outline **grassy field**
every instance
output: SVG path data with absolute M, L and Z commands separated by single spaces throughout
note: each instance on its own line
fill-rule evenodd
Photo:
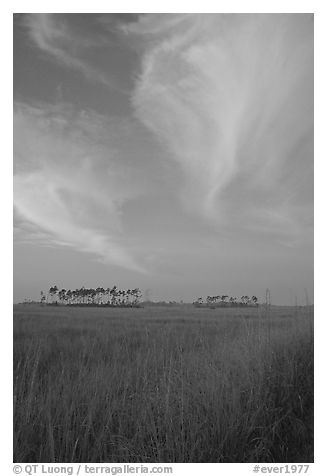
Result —
M 313 309 L 271 308 L 269 317 L 263 309 L 197 309 L 192 307 L 124 309 L 49 307 L 19 305 L 14 307 L 14 462 L 290 462 L 313 462 Z

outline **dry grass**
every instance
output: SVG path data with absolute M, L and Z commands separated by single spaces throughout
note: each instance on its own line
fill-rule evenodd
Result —
M 63 308 L 15 306 L 14 326 L 14 462 L 313 462 L 313 356 L 312 317 L 308 308 L 300 310 L 272 308 L 270 316 L 265 316 L 263 309 L 195 309 L 191 307 L 131 309 Z

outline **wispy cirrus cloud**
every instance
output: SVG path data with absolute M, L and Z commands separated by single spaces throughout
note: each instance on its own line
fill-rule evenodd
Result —
M 80 73 L 89 81 L 96 82 L 122 93 L 126 92 L 122 88 L 118 83 L 108 76 L 108 74 L 95 67 L 87 61 L 83 55 L 84 51 L 96 47 L 103 46 L 102 41 L 97 41 L 92 37 L 77 35 L 72 29 L 66 21 L 57 14 L 39 13 L 41 14 L 28 14 L 24 16 L 23 23 L 27 27 L 30 37 L 35 45 L 41 50 L 62 65 Z
M 14 117 L 15 140 L 14 145 L 15 166 L 14 187 L 14 204 L 17 214 L 20 238 L 31 234 L 32 241 L 47 241 L 53 244 L 64 246 L 70 246 L 79 251 L 90 253 L 102 262 L 141 272 L 146 271 L 130 248 L 124 236 L 124 228 L 122 218 L 122 205 L 139 194 L 131 172 L 128 168 L 115 159 L 115 149 L 109 147 L 110 128 L 105 118 L 94 113 L 77 112 L 72 108 L 65 106 L 31 106 L 16 105 Z
M 311 228 L 313 176 L 313 37 L 312 14 L 279 14 L 273 15 L 253 14 L 202 14 L 158 15 L 143 15 L 139 21 L 123 27 L 125 33 L 141 43 L 144 50 L 142 71 L 138 79 L 133 98 L 136 115 L 161 141 L 184 174 L 184 182 L 181 186 L 182 201 L 188 209 L 222 225 L 240 225 L 248 229 L 298 235 Z

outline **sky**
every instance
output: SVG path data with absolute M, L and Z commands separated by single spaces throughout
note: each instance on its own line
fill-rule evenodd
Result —
M 14 14 L 14 302 L 37 297 L 55 283 L 59 288 L 103 287 L 141 288 L 145 297 L 155 300 L 193 300 L 200 296 L 226 294 L 230 296 L 255 295 L 263 302 L 266 288 L 270 288 L 272 304 L 304 304 L 307 292 L 312 303 L 313 296 L 313 14 Z

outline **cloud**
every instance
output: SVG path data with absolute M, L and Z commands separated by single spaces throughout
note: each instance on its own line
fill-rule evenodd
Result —
M 159 139 L 184 176 L 181 192 L 182 202 L 188 210 L 218 224 L 264 231 L 298 235 L 311 227 L 313 175 L 313 35 L 312 14 L 226 14 L 203 14 L 157 15 L 143 15 L 138 22 L 123 26 L 125 33 L 143 45 L 143 65 L 134 91 L 133 100 L 136 115 Z
M 87 36 L 77 35 L 72 28 L 68 26 L 60 15 L 40 13 L 41 14 L 29 14 L 24 16 L 24 24 L 27 28 L 34 44 L 43 51 L 55 59 L 64 66 L 79 72 L 89 81 L 96 82 L 122 93 L 126 92 L 111 78 L 105 73 L 94 67 L 87 61 L 83 57 L 83 52 L 88 49 L 102 46 L 102 39 L 98 42 Z
M 111 130 L 109 122 L 100 115 L 83 111 L 78 113 L 71 107 L 62 105 L 56 107 L 45 105 L 34 107 L 21 104 L 15 107 L 14 118 L 14 155 L 15 165 L 14 188 L 14 205 L 16 210 L 19 236 L 59 245 L 70 246 L 79 251 L 90 253 L 102 262 L 119 266 L 134 271 L 145 272 L 144 268 L 131 250 L 129 244 L 124 236 L 124 227 L 122 217 L 122 206 L 130 200 L 135 198 L 139 193 L 130 169 L 115 158 L 116 153 L 115 148 L 109 146 Z

